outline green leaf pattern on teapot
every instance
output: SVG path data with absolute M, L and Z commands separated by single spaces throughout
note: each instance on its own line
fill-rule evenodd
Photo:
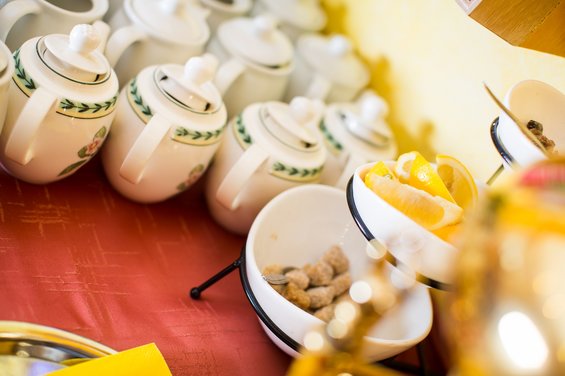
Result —
M 111 98 L 102 102 L 92 103 L 88 103 L 65 98 L 61 99 L 57 107 L 57 113 L 66 116 L 84 119 L 94 119 L 106 116 L 116 108 L 118 93 Z M 20 50 L 18 49 L 13 55 L 15 66 L 13 80 L 16 85 L 26 96 L 30 97 L 34 91 L 39 87 L 31 76 L 26 71 L 20 59 Z

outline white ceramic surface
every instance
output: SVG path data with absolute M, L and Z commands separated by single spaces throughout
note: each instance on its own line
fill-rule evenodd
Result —
M 9 93 L 10 99 L 5 124 L 0 137 L 0 161 L 5 169 L 14 176 L 25 181 L 38 184 L 49 183 L 71 175 L 94 156 L 106 138 L 114 118 L 118 92 L 118 80 L 104 57 L 96 48 L 99 39 L 96 29 L 90 25 L 75 25 L 69 36 L 58 34 L 30 39 L 14 54 L 15 70 Z M 45 52 L 40 56 L 36 53 L 38 49 Z
M 327 23 L 327 16 L 321 5 L 319 0 L 255 0 L 251 13 L 253 15 L 270 14 L 280 20 L 281 26 L 281 30 L 294 42 L 304 33 L 321 31 Z
M 373 163 L 369 163 L 358 167 L 353 176 L 353 199 L 361 220 L 375 238 L 388 248 L 389 252 L 411 270 L 419 273 L 428 278 L 444 284 L 450 284 L 453 280 L 453 267 L 459 252 L 454 246 L 438 237 L 383 200 L 365 185 L 363 180 L 368 170 L 372 167 Z
M 397 143 L 385 119 L 388 112 L 387 104 L 372 91 L 366 91 L 356 102 L 336 103 L 327 106 L 323 120 L 318 127 L 323 137 L 325 145 L 328 151 L 328 155 L 321 178 L 321 183 L 335 186 L 344 190 L 348 182 L 357 167 L 363 164 L 380 160 L 394 160 L 397 155 Z
M 240 116 L 233 117 L 228 127 L 226 136 L 219 149 L 207 177 L 205 192 L 209 209 L 215 220 L 229 230 L 244 235 L 249 229 L 256 215 L 267 202 L 282 191 L 300 185 L 318 182 L 326 157 L 326 152 L 317 134 L 308 130 L 312 126 L 318 123 L 321 115 L 320 103 L 314 103 L 304 98 L 297 98 L 290 105 L 280 102 L 257 103 L 247 107 Z
M 222 0 L 199 0 L 201 5 L 209 10 L 210 14 L 207 18 L 207 22 L 210 27 L 211 33 L 214 34 L 217 29 L 222 23 L 227 21 L 232 18 L 246 16 L 250 11 L 253 4 L 253 0 L 234 0 L 230 3 Z
M 122 90 L 116 116 L 109 139 L 102 152 L 102 158 L 106 175 L 113 187 L 126 197 L 138 202 L 149 203 L 165 200 L 191 187 L 205 172 L 223 137 L 227 119 L 226 111 L 219 93 L 212 82 L 214 71 L 214 61 L 209 61 L 204 57 L 192 57 L 184 66 L 170 64 L 146 68 Z M 194 108 L 202 103 L 193 99 L 200 96 L 207 103 L 198 109 Z
M 168 63 L 183 64 L 191 57 L 201 55 L 210 36 L 210 30 L 206 21 L 207 11 L 199 6 L 182 0 L 124 0 L 123 5 L 114 15 L 109 22 L 112 32 L 107 42 L 105 52 L 119 79 L 122 88 L 144 68 L 148 66 Z
M 10 51 L 4 43 L 0 41 L 0 132 L 2 130 L 6 116 L 6 113 L 9 100 L 9 96 L 8 94 L 11 80 L 14 73 L 14 61 L 12 55 Z
M 504 99 L 505 104 L 525 125 L 530 120 L 535 120 L 543 125 L 543 133 L 555 142 L 557 152 L 561 154 L 565 153 L 565 95 L 550 85 L 540 81 L 532 80 L 525 80 L 514 85 L 507 93 Z M 503 146 L 518 166 L 526 167 L 536 162 L 547 158 L 547 156 L 524 135 L 518 127 L 505 113 L 501 112 L 499 116 L 498 130 L 498 136 Z
M 351 42 L 346 36 L 340 35 L 327 36 L 320 34 L 311 33 L 301 35 L 296 42 L 296 66 L 291 75 L 284 98 L 287 102 L 296 96 L 305 96 L 310 98 L 323 100 L 327 103 L 352 101 L 368 85 L 370 76 L 368 69 L 354 51 Z
M 74 25 L 78 24 L 91 23 L 102 18 L 108 9 L 108 0 L 13 0 L 0 7 L 0 40 L 5 41 L 10 50 L 14 51 L 26 41 L 34 37 L 50 34 L 59 33 L 68 34 Z
M 348 209 L 344 192 L 336 188 L 314 184 L 287 190 L 276 197 L 263 208 L 253 223 L 246 242 L 246 260 L 245 267 L 252 291 L 261 307 L 272 321 L 285 333 L 297 342 L 302 343 L 304 336 L 309 329 L 322 324 L 321 320 L 297 307 L 276 292 L 261 276 L 261 271 L 266 265 L 274 264 L 299 266 L 317 261 L 332 245 L 340 245 L 350 260 L 350 270 L 353 280 L 361 278 L 371 263 L 366 253 L 367 242 L 357 228 Z M 368 359 L 374 361 L 388 358 L 405 350 L 424 339 L 431 328 L 433 314 L 428 289 L 421 285 L 417 285 L 410 292 L 403 303 L 386 314 L 385 318 L 374 327 L 365 339 L 364 350 Z M 295 357 L 296 352 L 277 339 L 272 332 L 266 330 L 270 338 L 284 351 Z
M 290 41 L 282 32 L 278 30 L 275 21 L 271 17 L 259 16 L 254 18 L 242 17 L 234 18 L 220 25 L 215 36 L 211 39 L 206 50 L 219 58 L 220 64 L 216 78 L 216 83 L 223 95 L 229 117 L 236 116 L 247 106 L 253 103 L 282 99 L 288 82 L 289 76 L 294 68 L 294 57 L 293 47 Z

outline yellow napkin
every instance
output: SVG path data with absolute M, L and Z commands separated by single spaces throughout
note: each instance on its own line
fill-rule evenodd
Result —
M 161 353 L 155 344 L 151 343 L 111 355 L 91 360 L 47 374 L 50 376 L 98 376 L 102 375 L 109 376 L 138 376 L 147 375 L 155 376 L 172 375 Z

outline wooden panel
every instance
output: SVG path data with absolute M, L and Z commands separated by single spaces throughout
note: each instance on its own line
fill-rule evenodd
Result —
M 565 1 L 561 0 L 485 0 L 479 1 L 457 0 L 460 5 L 469 12 L 469 16 L 511 44 L 537 50 L 565 56 Z

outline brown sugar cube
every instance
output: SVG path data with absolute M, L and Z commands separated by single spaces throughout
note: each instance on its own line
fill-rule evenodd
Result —
M 321 286 L 317 287 L 311 288 L 306 291 L 310 298 L 310 309 L 317 309 L 330 304 L 335 296 L 335 289 L 331 286 Z
M 310 279 L 304 270 L 296 269 L 295 269 L 285 273 L 286 278 L 287 276 L 288 281 L 293 283 L 299 288 L 304 290 L 308 288 L 310 281 Z
M 347 257 L 340 246 L 334 245 L 322 256 L 322 260 L 326 262 L 331 265 L 335 273 L 336 274 L 340 274 L 348 271 L 349 267 L 349 261 Z
M 331 281 L 333 277 L 333 269 L 331 265 L 324 261 L 320 260 L 314 264 L 305 266 L 303 270 L 305 271 L 307 275 L 310 279 L 310 284 L 313 286 L 327 286 Z
M 333 317 L 335 309 L 335 304 L 330 304 L 328 305 L 323 307 L 314 312 L 314 316 L 325 322 L 329 322 Z
M 278 274 L 283 274 L 283 269 L 284 269 L 282 265 L 274 264 L 270 265 L 267 265 L 267 266 L 263 268 L 262 273 L 263 275 Z
M 347 291 L 350 287 L 352 282 L 351 277 L 349 272 L 345 272 L 340 274 L 333 278 L 330 284 L 330 286 L 334 287 L 335 291 L 335 295 L 338 296 Z
M 288 283 L 286 288 L 283 292 L 283 297 L 300 308 L 304 310 L 308 309 L 311 303 L 311 299 L 308 293 L 302 289 L 298 288 L 294 283 Z

